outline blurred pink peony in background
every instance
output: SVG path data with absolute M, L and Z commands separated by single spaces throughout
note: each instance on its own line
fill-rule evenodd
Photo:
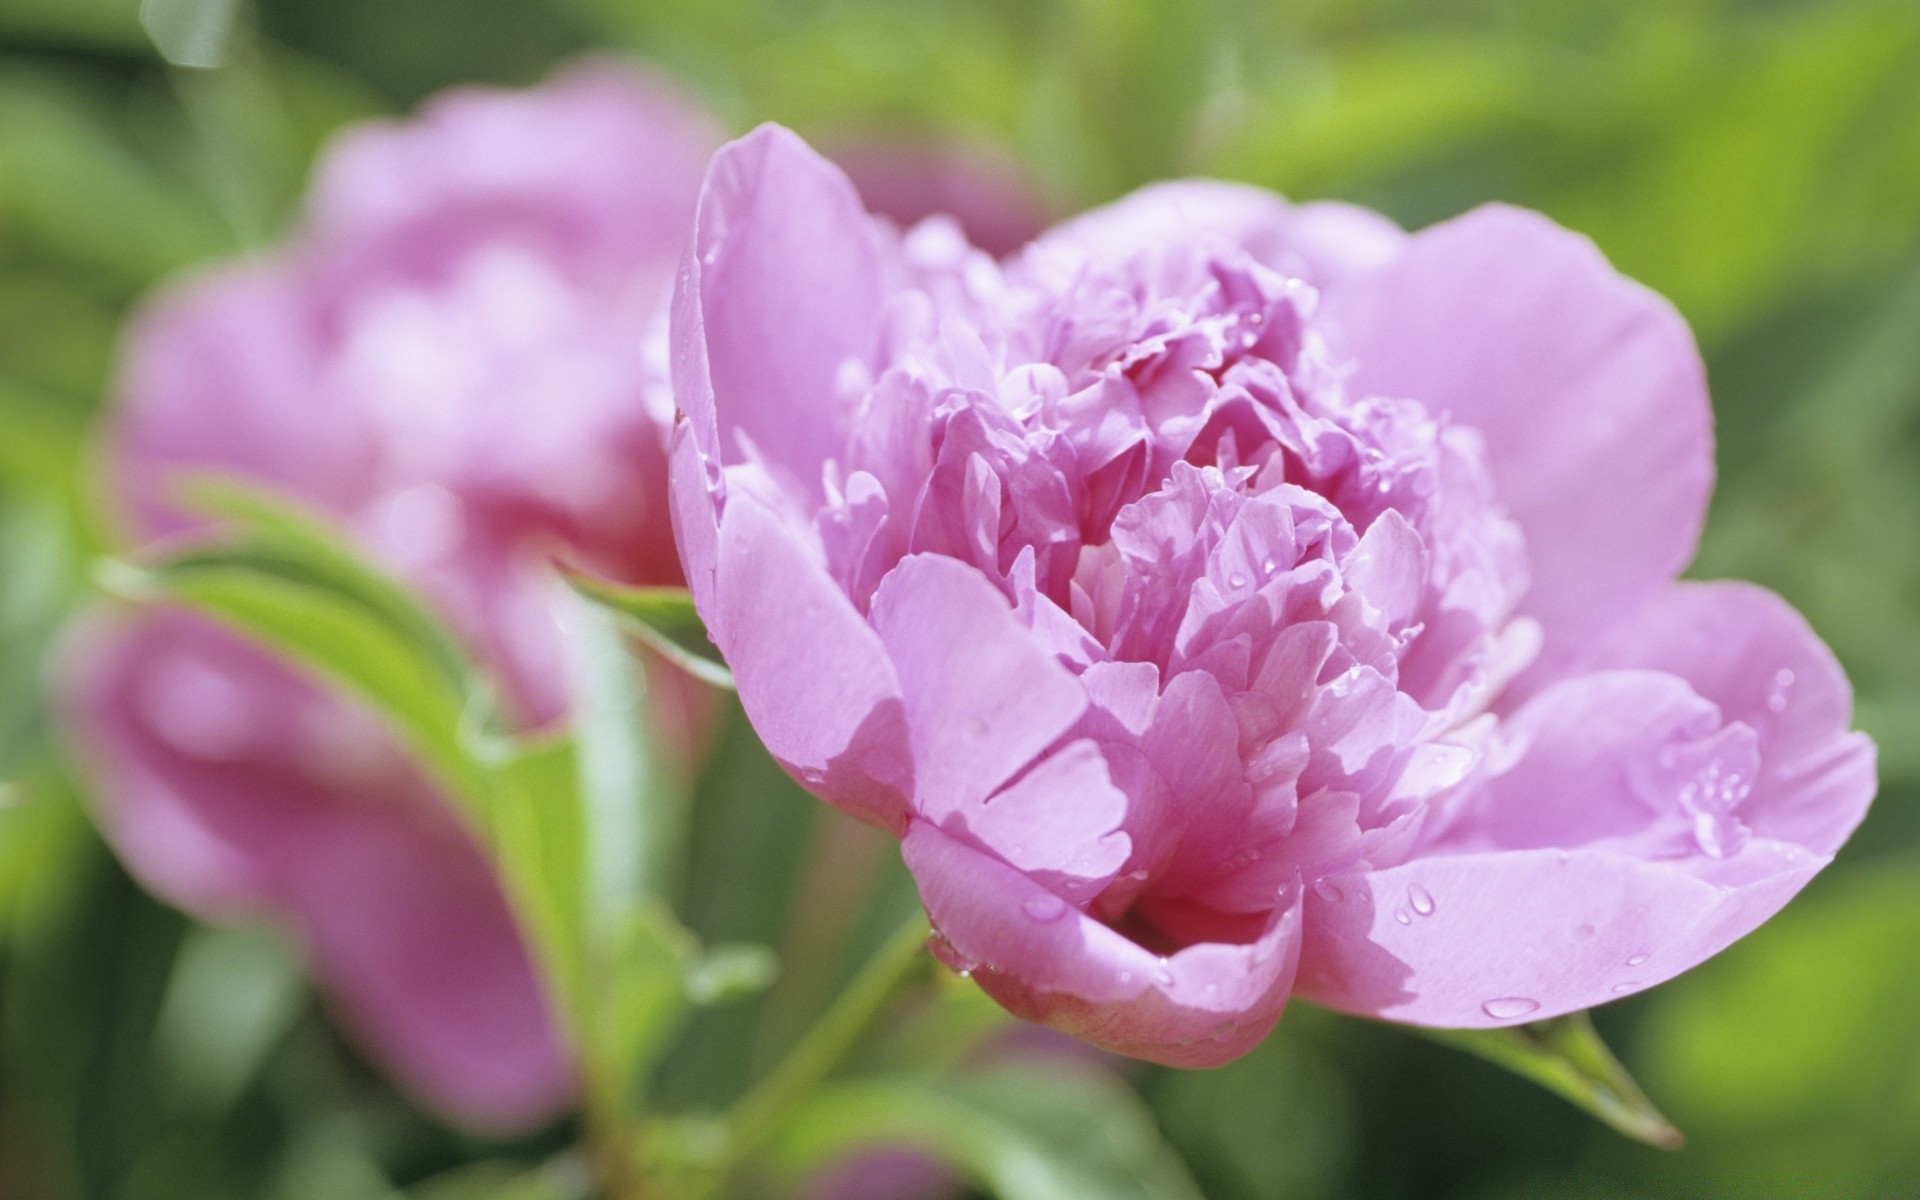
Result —
M 945 958 L 1014 1012 L 1119 1051 L 1175 1065 L 1212 1065 L 1242 1054 L 1269 1031 L 1291 993 L 1359 1014 L 1437 1026 L 1492 1026 L 1551 1017 L 1642 989 L 1693 966 L 1766 920 L 1832 857 L 1875 791 L 1873 746 L 1850 725 L 1850 688 L 1824 646 L 1778 597 L 1742 584 L 1675 583 L 1693 552 L 1712 482 L 1710 418 L 1702 367 L 1686 325 L 1663 300 L 1615 273 L 1589 243 L 1534 214 L 1492 206 L 1410 236 L 1370 212 L 1216 183 L 1161 184 L 1057 228 L 1000 263 L 936 220 L 901 235 L 868 217 L 846 178 L 787 131 L 768 126 L 723 150 L 711 167 L 673 311 L 673 508 L 688 582 L 764 743 L 800 781 L 833 804 L 899 834 Z
M 301 230 L 283 251 L 216 269 L 160 295 L 136 324 L 125 351 L 107 461 L 140 541 L 186 528 L 166 489 L 182 469 L 228 470 L 284 489 L 330 511 L 385 562 L 421 587 L 506 680 L 516 720 L 532 728 L 563 716 L 564 683 L 545 557 L 560 545 L 593 570 L 634 583 L 676 583 L 658 415 L 668 409 L 660 323 L 716 129 L 700 110 L 646 74 L 605 63 L 583 65 L 528 93 L 467 89 L 440 96 L 408 123 L 363 125 L 340 138 L 319 163 Z M 161 895 L 203 915 L 273 915 L 302 936 L 335 1011 L 370 1054 L 418 1097 L 463 1123 L 505 1129 L 544 1119 L 571 1100 L 574 1073 L 503 899 L 479 849 L 442 798 L 375 720 L 234 637 L 183 613 L 100 620 L 84 633 L 69 708 L 98 777 L 102 826 L 134 872 Z M 699 704 L 690 686 L 683 705 L 660 704 L 670 744 L 688 745 Z
M 134 325 L 125 349 L 106 463 L 138 542 L 190 529 L 168 491 L 183 470 L 226 470 L 290 492 L 333 513 L 388 565 L 422 588 L 506 681 L 513 715 L 529 729 L 564 718 L 564 682 L 546 559 L 561 547 L 590 571 L 637 585 L 681 582 L 667 509 L 663 432 L 670 415 L 664 314 L 718 126 L 687 98 L 649 74 L 606 60 L 580 64 L 533 91 L 464 88 L 432 100 L 413 120 L 360 126 L 341 137 L 317 165 L 302 226 L 285 248 L 249 262 L 220 266 L 161 294 Z M 67 707 L 97 778 L 102 827 L 133 871 L 160 895 L 202 915 L 278 917 L 302 936 L 336 1013 L 375 1059 L 423 1101 L 462 1123 L 503 1130 L 542 1121 L 572 1101 L 574 1074 L 506 905 L 480 850 L 431 783 L 372 718 L 240 640 L 182 612 L 98 619 L 82 631 Z M 969 157 L 933 155 L 920 188 L 893 166 L 886 143 L 863 143 L 863 157 L 910 216 L 958 203 L 961 217 L 1011 237 L 1027 193 Z M 657 673 L 662 742 L 692 756 L 712 700 L 685 676 Z

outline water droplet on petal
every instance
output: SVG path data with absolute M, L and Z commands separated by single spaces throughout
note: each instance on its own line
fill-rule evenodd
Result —
M 1775 714 L 1784 712 L 1788 705 L 1789 693 L 1795 681 L 1795 673 L 1789 669 L 1782 669 L 1777 672 L 1766 700 L 1767 708 Z
M 1625 965 L 1632 967 L 1638 966 L 1648 961 L 1651 955 L 1645 953 L 1637 953 L 1628 958 Z
M 1248 579 L 1245 575 L 1238 573 L 1234 573 L 1229 576 L 1228 581 L 1230 587 L 1234 589 L 1240 589 L 1246 587 L 1248 583 Z
M 1615 994 L 1622 994 L 1633 991 L 1643 986 L 1639 981 L 1626 981 L 1615 985 L 1610 989 Z
M 1394 919 L 1399 923 L 1403 925 L 1410 925 L 1412 922 L 1412 918 L 1406 908 L 1397 908 L 1394 913 Z
M 1155 976 L 1156 981 L 1163 986 L 1171 986 L 1175 981 L 1169 960 L 1161 957 L 1156 967 Z
M 1526 1016 L 1540 1009 L 1539 1002 L 1530 998 L 1522 997 L 1502 997 L 1488 1000 L 1483 1003 L 1482 1010 L 1490 1017 L 1497 1020 L 1511 1020 Z
M 1345 895 L 1338 885 L 1328 879 L 1322 879 L 1314 882 L 1312 886 L 1315 893 L 1322 899 L 1330 903 L 1340 903 L 1344 901 Z
M 1046 893 L 1029 898 L 1022 904 L 1023 911 L 1028 918 L 1036 922 L 1045 923 L 1057 920 L 1066 914 L 1069 907 L 1065 901 L 1050 893 Z
M 1413 911 L 1421 916 L 1431 916 L 1434 912 L 1436 907 L 1434 899 L 1430 892 L 1419 884 L 1413 884 L 1408 891 L 1408 898 Z

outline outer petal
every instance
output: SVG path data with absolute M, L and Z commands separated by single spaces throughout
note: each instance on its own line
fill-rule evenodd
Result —
M 839 448 L 841 437 L 837 381 L 849 364 L 863 366 L 874 351 L 884 291 L 880 250 L 872 221 L 846 176 L 783 127 L 767 125 L 721 149 L 709 167 L 691 247 L 676 294 L 674 324 L 676 400 L 689 417 L 704 453 L 731 465 L 744 457 L 738 438 L 744 435 L 767 460 L 790 471 L 790 481 L 811 494 L 819 492 L 821 465 Z
M 813 791 L 859 817 L 897 831 L 903 828 L 915 773 L 901 688 L 880 640 L 817 561 L 758 500 L 739 492 L 728 501 L 717 536 L 717 569 L 711 605 L 702 609 L 717 644 L 734 673 L 742 705 L 769 753 Z
M 1097 257 L 1118 258 L 1137 253 L 1141 248 L 1201 234 L 1215 236 L 1242 247 L 1263 263 L 1321 286 L 1386 263 L 1402 248 L 1407 236 L 1387 218 L 1365 209 L 1332 201 L 1291 205 L 1269 191 L 1248 185 L 1188 179 L 1151 185 L 1055 228 L 1042 238 L 1045 244 L 1075 243 Z
M 169 613 L 127 629 L 85 629 L 66 706 L 99 774 L 103 829 L 137 874 L 158 893 L 200 911 L 231 916 L 264 913 L 289 921 L 311 948 L 321 986 L 360 1041 L 402 1084 L 438 1110 L 476 1128 L 519 1129 L 551 1117 L 573 1098 L 574 1076 L 512 919 L 480 852 L 434 793 L 369 724 L 250 647 L 195 620 Z
M 1537 849 L 1415 859 L 1396 868 L 1324 881 L 1309 897 L 1298 994 L 1314 1002 L 1366 1016 L 1439 1027 L 1494 1027 L 1576 1011 L 1649 987 L 1696 965 L 1752 930 L 1783 906 L 1828 860 L 1799 848 L 1756 838 L 1739 855 L 1741 874 L 1725 880 L 1695 874 L 1692 863 L 1654 862 L 1606 851 Z
M 1595 657 L 1617 669 L 1568 680 L 1538 695 L 1507 722 L 1532 742 L 1511 766 L 1464 800 L 1465 809 L 1422 854 L 1393 869 L 1332 880 L 1310 900 L 1302 993 L 1335 1007 L 1421 1024 L 1448 1026 L 1499 1025 L 1588 1007 L 1662 981 L 1716 953 L 1772 916 L 1822 867 L 1862 815 L 1875 787 L 1872 743 L 1847 731 L 1851 705 L 1843 675 L 1797 614 L 1768 592 L 1743 585 L 1675 586 L 1620 626 Z M 1682 820 L 1636 786 L 1637 768 L 1654 767 L 1675 736 L 1698 737 L 1701 719 L 1751 729 L 1760 755 L 1755 788 L 1734 811 L 1752 835 L 1736 853 L 1716 859 L 1689 843 Z
M 1175 1066 L 1198 1067 L 1219 1065 L 1247 1052 L 1270 1031 L 1285 1006 L 1299 953 L 1300 909 L 1297 901 L 1281 904 L 1260 939 L 1248 945 L 1202 944 L 1163 959 L 1072 907 L 1002 861 L 952 838 L 927 822 L 915 820 L 906 833 L 902 850 L 948 959 L 1015 1015 L 1058 1028 L 1106 1049 Z
M 1330 286 L 1320 315 L 1337 356 L 1354 364 L 1350 390 L 1413 398 L 1482 432 L 1500 499 L 1524 529 L 1533 583 L 1520 609 L 1542 620 L 1547 642 L 1535 679 L 1583 651 L 1585 642 L 1673 578 L 1692 557 L 1712 482 L 1710 415 L 1702 363 L 1684 321 L 1662 298 L 1615 273 L 1590 242 L 1532 213 L 1492 205 L 1421 232 L 1390 265 Z
M 1594 666 L 1642 666 L 1671 672 L 1687 680 L 1696 692 L 1719 707 L 1726 719 L 1744 722 L 1760 735 L 1764 756 L 1762 773 L 1742 811 L 1744 821 L 1758 834 L 1800 844 L 1819 854 L 1832 855 L 1863 817 L 1877 786 L 1874 745 L 1862 734 L 1850 733 L 1852 698 L 1850 685 L 1831 653 L 1797 613 L 1778 596 L 1752 584 L 1686 582 L 1667 590 L 1624 622 L 1594 651 Z

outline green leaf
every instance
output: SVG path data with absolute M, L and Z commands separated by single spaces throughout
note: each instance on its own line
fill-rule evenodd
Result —
M 1658 1111 L 1596 1033 L 1587 1014 L 1582 1012 L 1542 1021 L 1498 1029 L 1454 1030 L 1421 1028 L 1414 1030 L 1436 1041 L 1473 1053 L 1535 1082 L 1575 1104 L 1625 1136 L 1662 1149 L 1678 1149 L 1685 1140 L 1679 1131 Z
M 568 581 L 582 596 L 617 615 L 631 632 L 692 675 L 720 688 L 733 689 L 733 676 L 709 638 L 687 589 L 664 587 L 634 587 L 596 578 L 569 569 L 564 571 Z
M 585 830 L 574 746 L 569 739 L 555 738 L 525 745 L 502 763 L 487 803 L 492 851 L 520 921 L 536 949 L 560 1012 L 571 1028 L 590 1032 L 594 999 L 589 975 L 590 953 L 584 887 Z
M 685 789 L 662 769 L 647 710 L 647 683 L 644 669 L 602 609 L 567 594 L 561 615 L 588 841 L 585 880 L 589 906 L 597 922 L 617 918 L 630 911 L 644 894 L 661 892 L 684 825 Z
M 1197 1200 L 1201 1194 L 1134 1094 L 1117 1080 L 1091 1070 L 1021 1065 L 1001 1067 L 953 1080 L 884 1076 L 828 1086 L 798 1111 L 773 1146 L 772 1159 L 783 1175 L 795 1179 L 857 1149 L 882 1144 L 909 1144 L 952 1164 L 1004 1200 Z
M 112 559 L 95 572 L 103 587 L 131 600 L 179 602 L 223 621 L 365 699 L 391 721 L 483 830 L 491 826 L 488 767 L 506 754 L 489 686 L 455 637 L 424 604 L 317 517 L 269 494 L 230 483 L 201 483 L 192 490 L 194 506 L 229 520 L 226 533 L 195 542 L 147 565 Z

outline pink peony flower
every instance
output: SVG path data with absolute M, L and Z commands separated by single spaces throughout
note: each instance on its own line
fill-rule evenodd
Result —
M 1550 1017 L 1638 991 L 1688 968 L 1760 924 L 1820 870 L 1861 817 L 1875 786 L 1872 744 L 1849 732 L 1850 689 L 1827 650 L 1780 599 L 1747 585 L 1674 582 L 1692 554 L 1711 484 L 1710 414 L 1700 360 L 1683 321 L 1658 297 L 1614 273 L 1590 244 L 1531 213 L 1490 206 L 1410 236 L 1366 211 L 1209 182 L 1158 185 L 1053 230 L 1004 263 L 973 250 L 941 221 L 898 235 L 867 217 L 846 178 L 783 129 L 764 127 L 715 158 L 674 302 L 672 500 L 686 577 L 758 731 L 785 768 L 827 801 L 899 834 L 945 957 L 1015 1013 L 1131 1055 L 1192 1067 L 1229 1061 L 1267 1034 L 1291 994 L 1364 1015 L 1442 1027 L 1494 1026 Z
M 706 159 L 721 138 L 706 117 L 655 79 L 597 63 L 524 94 L 468 88 L 435 100 L 412 122 L 364 126 L 345 135 L 320 162 L 302 232 L 282 252 L 212 271 L 162 295 L 135 325 L 125 353 L 108 462 L 141 541 L 186 528 L 166 489 L 183 468 L 236 471 L 324 505 L 384 561 L 423 588 L 507 681 L 516 718 L 530 728 L 563 716 L 564 687 L 545 559 L 557 543 L 601 573 L 639 584 L 680 581 L 666 510 L 664 329 L 650 345 L 639 332 L 662 319 Z M 369 1053 L 418 1097 L 465 1124 L 506 1129 L 542 1120 L 572 1099 L 575 1072 L 488 863 L 443 798 L 373 719 L 236 638 L 182 613 L 99 621 L 84 636 L 68 707 L 98 779 L 101 825 L 134 872 L 160 895 L 204 915 L 274 915 L 302 936 L 333 1007 Z M 690 682 L 680 727 L 686 745 L 699 707 Z

